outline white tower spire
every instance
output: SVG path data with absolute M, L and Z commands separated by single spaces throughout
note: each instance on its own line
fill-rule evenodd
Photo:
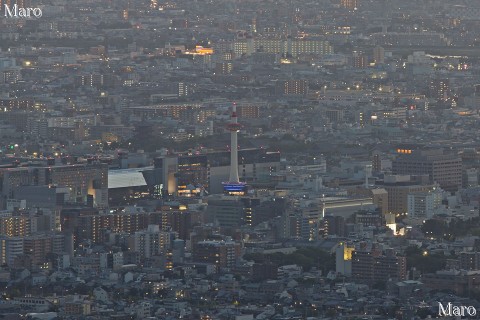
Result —
M 240 182 L 238 170 L 238 132 L 242 126 L 238 122 L 236 110 L 236 106 L 235 102 L 232 106 L 231 122 L 227 126 L 227 130 L 229 130 L 231 134 L 230 166 L 230 170 L 229 181 L 223 183 L 223 187 L 226 194 L 231 195 L 245 195 L 247 191 L 247 186 L 245 182 Z
M 228 127 L 231 133 L 231 150 L 230 159 L 231 157 L 229 183 L 239 183 L 238 162 L 238 138 L 237 134 L 240 128 L 238 122 L 236 111 L 236 105 L 234 102 L 232 109 L 231 122 Z

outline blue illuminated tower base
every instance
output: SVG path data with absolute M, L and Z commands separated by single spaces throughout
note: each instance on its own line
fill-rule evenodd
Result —
M 241 196 L 242 196 L 246 195 L 248 190 L 248 186 L 246 183 L 240 182 L 223 182 L 222 185 L 223 185 L 224 193 L 228 195 Z

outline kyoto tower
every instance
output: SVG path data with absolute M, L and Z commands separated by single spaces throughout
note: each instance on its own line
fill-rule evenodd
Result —
M 246 183 L 240 182 L 238 170 L 238 136 L 237 134 L 241 126 L 238 121 L 236 110 L 236 105 L 234 102 L 232 107 L 231 122 L 227 125 L 227 129 L 231 132 L 230 163 L 230 168 L 229 181 L 223 183 L 225 193 L 232 195 L 244 195 L 246 191 Z

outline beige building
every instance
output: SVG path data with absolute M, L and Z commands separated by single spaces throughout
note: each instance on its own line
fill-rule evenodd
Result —
M 422 192 L 427 192 L 432 190 L 434 186 L 432 185 L 385 185 L 384 188 L 388 194 L 388 210 L 392 213 L 397 214 L 408 213 L 408 195 L 413 193 Z
M 445 154 L 442 149 L 436 150 L 411 150 L 399 149 L 399 156 L 392 163 L 392 170 L 394 174 L 411 175 L 429 175 L 430 183 L 438 183 L 443 190 L 450 191 L 456 191 L 462 184 L 462 160 L 457 154 Z

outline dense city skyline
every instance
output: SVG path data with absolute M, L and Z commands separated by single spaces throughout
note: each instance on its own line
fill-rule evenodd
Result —
M 195 319 L 247 320 L 260 319 L 380 319 L 475 318 L 480 302 L 480 4 L 479 0 L 186 0 L 0 0 L 0 314 L 7 319 Z

